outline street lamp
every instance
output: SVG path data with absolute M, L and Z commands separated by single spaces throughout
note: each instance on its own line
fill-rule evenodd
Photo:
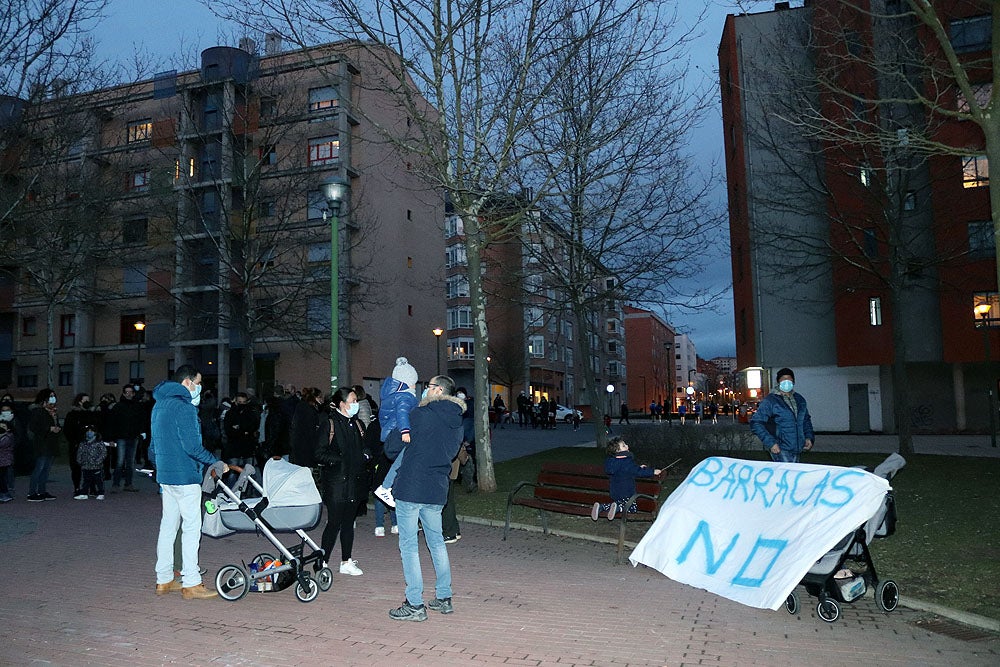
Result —
M 141 345 L 143 337 L 143 333 L 146 325 L 143 321 L 139 320 L 133 324 L 135 331 L 136 329 L 137 351 L 137 355 L 135 379 L 136 383 L 141 383 L 144 378 L 142 378 L 141 363 Z
M 440 337 L 441 337 L 444 331 L 442 328 L 438 327 L 432 330 L 433 335 L 434 333 L 436 344 L 437 366 L 437 375 L 441 375 L 440 341 Z
M 606 387 L 606 391 L 608 395 L 608 415 L 611 415 L 612 411 L 612 407 L 611 398 L 615 390 L 615 385 L 609 383 Z
M 338 219 L 341 204 L 347 195 L 348 182 L 338 175 L 331 175 L 321 182 L 320 189 L 326 205 L 323 210 L 323 220 L 325 225 L 329 211 L 331 217 L 330 228 L 331 237 L 330 246 L 330 310 L 331 325 L 330 340 L 330 396 L 336 391 L 339 371 L 339 236 Z
M 991 363 L 989 332 L 987 318 L 992 305 L 985 302 L 975 306 L 974 312 L 981 319 L 977 323 L 977 327 L 981 328 L 983 332 L 984 347 L 987 377 L 987 387 L 986 391 L 988 400 L 988 407 L 990 418 L 990 431 L 991 447 L 997 447 L 996 411 L 994 405 L 993 382 L 989 379 L 991 375 L 990 367 Z

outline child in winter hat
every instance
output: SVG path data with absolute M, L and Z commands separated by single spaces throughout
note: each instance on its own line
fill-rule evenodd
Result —
M 406 385 L 403 389 L 415 397 L 415 389 L 418 379 L 418 375 L 416 370 L 408 361 L 406 357 L 400 357 L 396 359 L 395 365 L 391 373 L 391 377 Z
M 374 490 L 375 495 L 390 507 L 394 507 L 395 503 L 390 490 L 403 455 L 403 450 L 410 440 L 410 430 L 409 413 L 417 404 L 415 389 L 418 378 L 417 372 L 405 357 L 398 357 L 390 378 L 383 382 L 380 392 L 379 422 L 381 423 L 381 435 L 385 445 L 384 450 L 388 456 L 395 455 L 395 459 L 381 485 Z

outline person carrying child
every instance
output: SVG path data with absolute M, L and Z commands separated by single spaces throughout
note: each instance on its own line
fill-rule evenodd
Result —
M 390 377 L 384 381 L 380 390 L 380 405 L 378 413 L 378 420 L 381 426 L 381 439 L 384 444 L 384 454 L 393 461 L 380 485 L 375 489 L 374 494 L 389 507 L 395 507 L 391 489 L 404 454 L 405 447 L 410 441 L 410 413 L 418 404 L 415 389 L 418 377 L 417 372 L 405 357 L 398 357 Z
M 637 464 L 625 440 L 621 436 L 610 439 L 607 448 L 608 455 L 605 461 L 605 472 L 610 476 L 610 497 L 613 502 L 607 503 L 595 502 L 592 509 L 591 518 L 596 522 L 602 512 L 606 512 L 608 520 L 613 520 L 617 513 L 625 511 L 626 505 L 636 492 L 635 478 L 660 476 L 662 469 L 652 469 L 645 465 Z M 637 507 L 634 501 L 626 510 L 630 513 L 637 513 Z
M 84 433 L 83 440 L 76 449 L 76 456 L 82 472 L 81 492 L 76 498 L 85 501 L 90 495 L 94 495 L 97 500 L 105 500 L 103 466 L 107 453 L 108 444 L 102 441 L 93 422 L 86 422 L 83 426 Z

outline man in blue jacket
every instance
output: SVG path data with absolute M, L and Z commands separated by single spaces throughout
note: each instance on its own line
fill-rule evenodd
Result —
M 781 368 L 776 375 L 778 390 L 770 393 L 762 400 L 750 421 L 751 430 L 763 443 L 774 462 L 799 462 L 800 452 L 811 450 L 814 440 L 814 432 L 805 399 L 794 390 L 794 372 L 788 368 Z
M 204 587 L 198 562 L 201 521 L 201 484 L 205 466 L 216 464 L 216 457 L 203 448 L 197 408 L 201 391 L 201 374 L 193 366 L 184 364 L 175 371 L 171 381 L 162 382 L 153 391 L 155 402 L 151 419 L 151 452 L 162 494 L 162 515 L 157 543 L 156 580 L 156 595 L 162 595 L 180 589 L 183 599 L 204 599 L 216 597 L 217 593 Z M 179 526 L 181 530 L 181 544 L 182 562 L 180 583 L 174 577 L 174 544 Z
M 451 465 L 462 443 L 464 402 L 455 395 L 455 382 L 447 376 L 436 376 L 430 380 L 417 407 L 410 414 L 410 442 L 400 465 L 393 488 L 399 532 L 399 545 L 406 588 L 404 604 L 388 613 L 393 620 L 422 621 L 427 619 L 427 608 L 447 615 L 453 612 L 450 563 L 442 532 L 442 510 L 447 500 Z M 426 543 L 431 555 L 436 577 L 435 598 L 423 605 L 423 582 L 419 555 L 418 522 L 422 525 Z

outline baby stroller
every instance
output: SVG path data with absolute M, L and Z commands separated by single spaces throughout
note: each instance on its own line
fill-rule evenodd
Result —
M 869 587 L 874 587 L 876 604 L 882 611 L 891 612 L 897 607 L 899 599 L 898 587 L 893 580 L 879 580 L 868 546 L 874 537 L 889 537 L 895 532 L 896 516 L 893 492 L 890 488 L 880 507 L 868 521 L 847 535 L 810 568 L 801 583 L 810 595 L 818 598 L 817 614 L 824 622 L 833 623 L 841 616 L 840 603 L 851 603 L 864 596 Z M 898 454 L 893 454 L 875 468 L 873 472 L 889 481 L 906 463 L 904 458 Z M 789 614 L 795 615 L 801 610 L 797 592 L 791 591 L 785 602 L 785 607 Z M 853 567 L 844 567 L 850 561 Z
M 248 563 L 226 565 L 219 569 L 215 580 L 217 592 L 224 600 L 233 601 L 241 599 L 250 591 L 267 592 L 280 591 L 295 583 L 295 597 L 303 603 L 315 600 L 320 590 L 326 591 L 332 586 L 333 572 L 326 564 L 324 551 L 303 531 L 313 529 L 320 520 L 322 503 L 310 470 L 279 459 L 271 459 L 264 465 L 263 487 L 252 477 L 256 470 L 250 465 L 230 468 L 240 474 L 232 489 L 223 482 L 219 463 L 207 472 L 203 488 L 209 493 L 215 492 L 217 501 L 207 500 L 202 532 L 213 537 L 222 537 L 237 532 L 259 532 L 269 541 L 280 554 L 259 553 Z M 295 532 L 300 538 L 299 544 L 287 547 L 274 535 L 278 532 Z M 257 498 L 241 498 L 248 484 L 262 496 Z M 316 576 L 312 577 L 306 570 L 311 565 Z M 305 554 L 306 545 L 313 551 Z

